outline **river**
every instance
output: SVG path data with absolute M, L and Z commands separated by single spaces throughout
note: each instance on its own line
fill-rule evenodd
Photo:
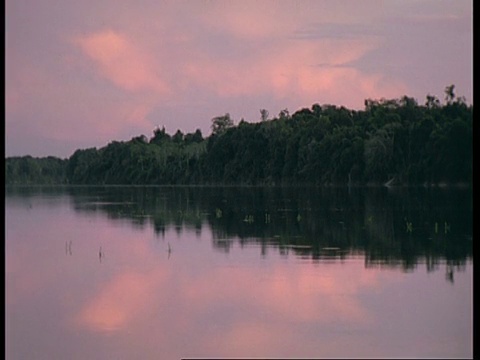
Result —
M 299 357 L 318 358 L 401 357 L 432 358 L 473 356 L 473 292 L 472 189 L 430 188 L 163 187 L 101 186 L 97 187 L 5 187 L 6 359 L 161 359 L 241 357 Z

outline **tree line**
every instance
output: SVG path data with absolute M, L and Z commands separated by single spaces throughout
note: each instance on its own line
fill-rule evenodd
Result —
M 101 148 L 77 149 L 67 160 L 53 157 L 39 158 L 29 156 L 5 158 L 6 184 L 91 184 L 214 185 L 278 185 L 282 184 L 341 185 L 394 184 L 410 185 L 452 183 L 472 184 L 473 141 L 473 105 L 468 105 L 463 97 L 457 97 L 453 85 L 445 87 L 445 98 L 443 102 L 434 96 L 427 94 L 425 104 L 420 104 L 413 98 L 406 96 L 396 99 L 365 100 L 364 110 L 351 110 L 342 106 L 315 104 L 291 114 L 285 108 L 276 117 L 270 118 L 267 110 L 260 109 L 260 122 L 250 123 L 242 119 L 236 126 L 228 113 L 212 119 L 212 134 L 204 139 L 200 130 L 185 134 L 178 130 L 173 136 L 158 127 L 151 138 L 141 135 L 126 141 L 113 141 Z

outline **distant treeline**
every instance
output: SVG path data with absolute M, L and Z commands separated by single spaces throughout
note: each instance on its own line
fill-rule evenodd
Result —
M 358 111 L 332 105 L 314 105 L 291 114 L 285 108 L 276 117 L 270 118 L 267 110 L 260 110 L 261 122 L 251 123 L 241 120 L 236 126 L 228 113 L 212 119 L 212 134 L 204 139 L 200 130 L 185 135 L 179 130 L 172 136 L 163 129 L 157 128 L 150 139 L 143 134 L 128 141 L 113 141 L 103 148 L 77 149 L 69 159 L 59 159 L 54 157 L 36 158 L 29 156 L 6 158 L 6 184 L 215 184 L 260 185 L 287 184 L 338 185 L 393 184 L 416 185 L 420 184 L 459 183 L 472 184 L 472 167 L 473 161 L 472 140 L 473 105 L 467 105 L 463 97 L 456 97 L 452 85 L 446 87 L 444 103 L 427 94 L 425 105 L 419 105 L 415 99 L 405 96 L 398 99 L 365 100 L 365 110 Z

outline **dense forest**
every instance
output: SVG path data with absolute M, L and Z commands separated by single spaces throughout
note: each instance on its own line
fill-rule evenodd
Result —
M 200 130 L 185 135 L 179 129 L 173 136 L 158 127 L 151 138 L 141 135 L 126 141 L 113 141 L 101 148 L 78 149 L 67 160 L 53 157 L 37 158 L 29 156 L 6 158 L 5 167 L 6 184 L 141 184 L 164 185 L 196 184 L 223 185 L 276 185 L 285 184 L 338 185 L 399 184 L 403 185 L 472 183 L 473 142 L 473 105 L 468 105 L 463 97 L 456 97 L 453 85 L 446 87 L 444 102 L 429 94 L 422 106 L 413 98 L 407 96 L 397 99 L 365 100 L 364 110 L 350 110 L 342 106 L 314 104 L 311 108 L 302 108 L 291 115 L 286 108 L 275 117 L 269 118 L 268 110 L 260 109 L 260 121 L 251 123 L 242 120 L 236 125 L 228 113 L 212 119 L 212 134 L 204 139 Z

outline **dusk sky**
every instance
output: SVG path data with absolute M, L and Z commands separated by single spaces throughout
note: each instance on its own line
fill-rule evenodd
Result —
M 179 129 L 188 134 L 199 128 L 205 137 L 210 134 L 211 118 L 229 112 L 236 125 L 242 118 L 249 122 L 260 121 L 260 109 L 267 109 L 273 118 L 283 109 L 293 112 L 316 103 L 342 105 L 352 109 L 364 109 L 364 99 L 397 98 L 407 94 L 423 105 L 427 94 L 436 95 L 443 103 L 445 87 L 454 83 L 457 96 L 465 96 L 468 103 L 473 103 L 473 0 L 361 0 L 231 1 L 89 0 L 75 1 L 41 0 L 6 0 L 6 97 L 5 146 L 6 156 L 53 156 L 68 158 L 77 149 L 100 148 L 114 140 L 123 141 L 142 134 L 150 138 L 156 126 L 163 127 L 172 135 Z

